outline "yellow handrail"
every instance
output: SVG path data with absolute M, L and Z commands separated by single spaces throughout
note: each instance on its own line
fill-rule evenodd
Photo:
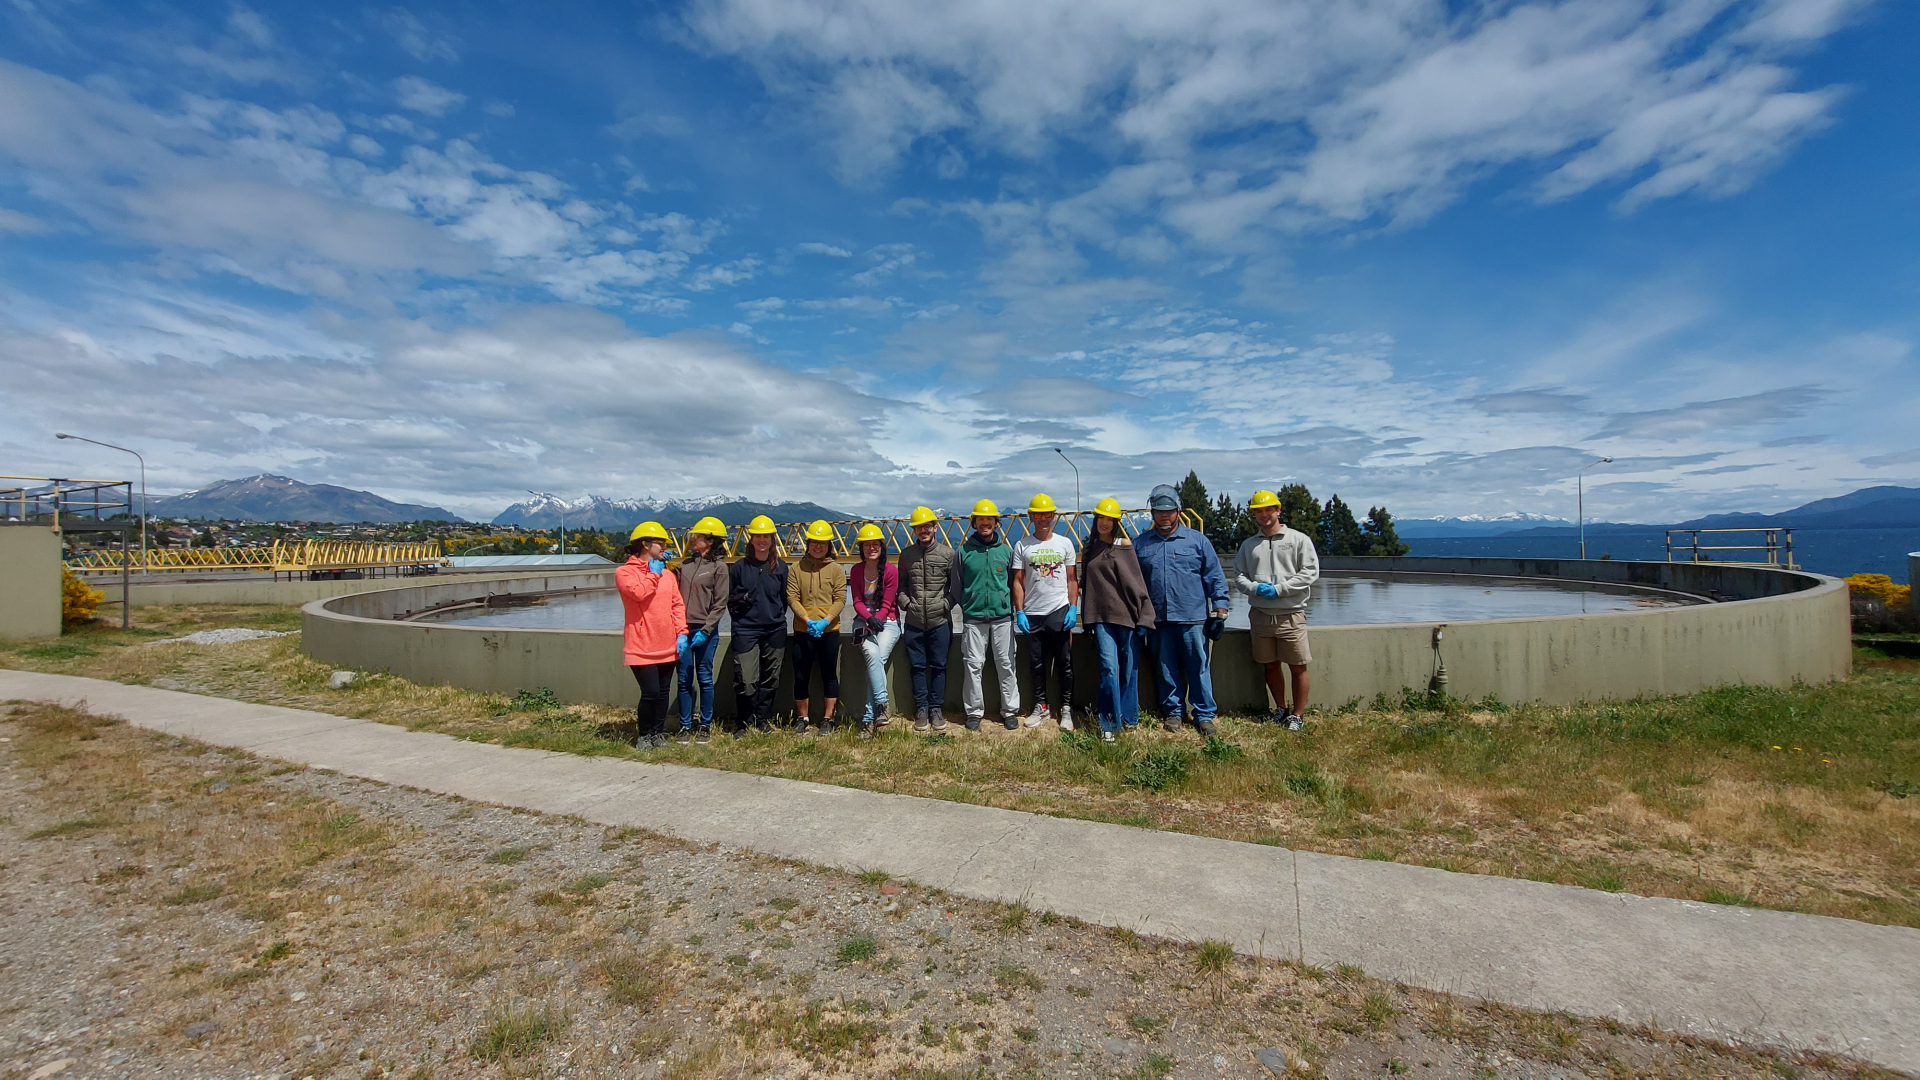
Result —
M 831 550 L 836 561 L 857 561 L 859 557 L 854 535 L 865 524 L 874 524 L 882 529 L 888 551 L 896 553 L 916 541 L 907 518 L 858 519 L 829 522 L 835 535 Z M 775 537 L 780 555 L 795 559 L 806 552 L 805 530 L 809 522 L 777 523 Z M 1055 532 L 1077 543 L 1083 541 L 1093 528 L 1093 512 L 1061 512 L 1056 516 Z M 949 515 L 938 518 L 938 538 L 952 546 L 961 546 L 972 529 L 970 516 Z M 1011 543 L 1032 534 L 1030 518 L 1025 514 L 1006 514 L 1001 517 L 1003 542 Z M 746 525 L 729 526 L 728 549 L 730 562 L 745 553 L 749 537 Z M 1131 523 L 1149 510 L 1126 510 L 1118 522 L 1124 534 L 1131 538 L 1139 532 Z M 687 553 L 690 528 L 669 528 L 676 552 Z M 1182 524 L 1200 529 L 1204 522 L 1191 510 L 1182 510 Z
M 134 570 L 165 571 L 217 569 L 299 572 L 314 570 L 362 569 L 447 563 L 438 541 L 412 542 L 382 542 L 310 539 L 295 541 L 277 540 L 268 546 L 150 549 L 143 567 L 136 552 L 130 555 Z M 76 552 L 67 562 L 73 569 L 94 570 L 120 569 L 123 555 L 112 551 Z

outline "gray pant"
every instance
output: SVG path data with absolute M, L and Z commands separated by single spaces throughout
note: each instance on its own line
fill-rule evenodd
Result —
M 788 635 L 783 628 L 772 632 L 750 636 L 736 633 L 731 637 L 730 654 L 734 661 L 734 681 L 736 698 L 735 729 L 767 724 L 771 719 Z
M 984 663 L 989 647 L 992 651 L 999 684 L 1002 717 L 1009 719 L 1018 715 L 1020 703 L 1014 663 L 1013 620 L 1011 616 L 990 620 L 966 619 L 963 624 L 962 655 L 964 667 L 962 698 L 966 716 L 975 721 L 985 716 L 983 678 Z

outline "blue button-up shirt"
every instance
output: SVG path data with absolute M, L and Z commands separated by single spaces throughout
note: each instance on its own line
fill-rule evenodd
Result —
M 1156 530 L 1146 530 L 1134 539 L 1136 553 L 1154 609 L 1157 622 L 1195 623 L 1204 621 L 1212 611 L 1229 607 L 1228 584 L 1218 557 L 1211 544 L 1202 533 L 1182 524 L 1169 536 L 1163 536 Z

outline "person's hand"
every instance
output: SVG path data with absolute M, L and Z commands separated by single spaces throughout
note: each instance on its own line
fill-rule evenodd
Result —
M 1021 610 L 1016 613 L 1015 620 L 1018 632 L 1025 634 L 1031 633 L 1029 618 L 1025 610 Z
M 662 574 L 666 568 L 663 560 L 656 558 L 649 561 L 648 566 L 649 570 L 656 575 Z
M 694 633 L 691 638 L 691 644 L 693 648 L 700 648 L 704 646 L 710 638 L 710 634 L 705 628 Z
M 1221 620 L 1225 620 L 1228 615 L 1228 609 L 1224 607 L 1212 610 L 1212 617 Z
M 1078 617 L 1076 608 L 1070 606 L 1065 609 L 1064 620 L 1064 628 L 1070 631 L 1077 625 Z
M 807 621 L 807 631 L 810 636 L 818 638 L 823 635 L 827 627 L 828 620 L 822 618 Z
M 677 635 L 676 644 L 676 656 L 680 659 L 684 659 L 687 653 L 689 644 L 689 636 L 684 633 Z
M 1137 637 L 1144 640 L 1148 634 L 1148 628 L 1140 625 L 1135 625 L 1134 630 Z
M 1269 598 L 1277 598 L 1278 591 L 1273 583 L 1267 582 L 1260 582 L 1255 590 L 1258 596 Z

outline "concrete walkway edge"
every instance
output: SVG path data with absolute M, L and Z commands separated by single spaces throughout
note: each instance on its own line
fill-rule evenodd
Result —
M 973 898 L 1011 903 L 1181 941 L 1227 940 L 1244 954 L 1323 965 L 1356 964 L 1376 977 L 1538 1009 L 1563 1011 L 1718 1039 L 1844 1054 L 1920 1074 L 1920 930 L 1797 914 L 1619 894 L 1365 860 L 723 771 L 501 747 L 327 714 L 67 676 L 0 670 L 0 700 L 59 701 L 152 730 L 367 779 L 582 819 L 855 871 L 873 869 Z

